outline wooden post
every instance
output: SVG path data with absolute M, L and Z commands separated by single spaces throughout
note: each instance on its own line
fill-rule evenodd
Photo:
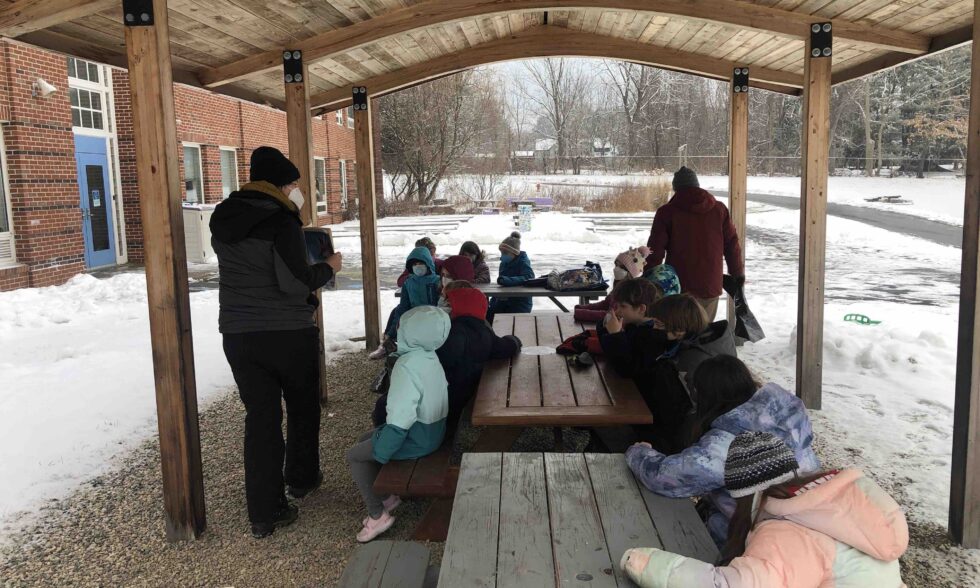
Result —
M 299 184 L 305 200 L 301 215 L 306 226 L 318 226 L 318 218 L 313 159 L 312 132 L 312 120 L 310 107 L 309 88 L 306 83 L 308 76 L 308 69 L 300 50 L 283 50 L 283 61 L 289 156 L 290 160 L 299 170 L 301 175 Z M 318 343 L 321 403 L 326 404 L 329 390 L 325 360 L 323 307 L 321 293 L 317 290 L 316 295 L 319 302 L 314 319 L 320 331 Z
M 813 24 L 810 36 L 806 42 L 803 96 L 802 168 L 798 300 L 796 385 L 798 395 L 809 409 L 820 409 L 822 390 L 822 357 L 827 188 L 829 148 L 829 112 L 831 93 L 832 33 L 830 23 Z
M 730 100 L 729 185 L 729 209 L 742 247 L 743 263 L 746 246 L 747 157 L 748 146 L 749 82 L 749 69 L 740 67 L 733 70 Z M 729 297 L 727 316 L 730 324 L 734 329 L 734 301 Z
M 166 535 L 170 541 L 196 538 L 206 529 L 206 523 L 186 259 L 181 200 L 167 5 L 165 0 L 123 0 L 123 8 L 143 232 L 146 276 L 160 443 Z
M 378 272 L 377 217 L 373 155 L 373 142 L 371 104 L 366 87 L 353 87 L 353 106 L 355 122 L 355 144 L 356 174 L 360 228 L 366 344 L 367 349 L 372 350 L 380 344 L 381 336 L 380 293 Z
M 956 372 L 949 520 L 949 531 L 954 540 L 969 548 L 980 548 L 980 348 L 977 344 L 980 327 L 980 308 L 977 297 L 980 277 L 980 44 L 974 43 L 972 57 L 971 97 L 969 117 L 960 295 L 960 302 Z M 980 12 L 974 12 L 973 35 L 980 34 Z

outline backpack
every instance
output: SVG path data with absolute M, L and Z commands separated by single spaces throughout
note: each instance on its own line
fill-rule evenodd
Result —
M 587 261 L 584 267 L 565 270 L 554 270 L 548 275 L 546 286 L 549 290 L 565 292 L 574 291 L 604 289 L 608 288 L 607 282 L 603 279 L 601 267 L 595 263 Z

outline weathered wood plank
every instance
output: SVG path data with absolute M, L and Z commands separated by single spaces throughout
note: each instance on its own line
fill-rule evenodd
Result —
M 460 586 L 494 588 L 496 584 L 497 554 L 500 506 L 502 455 L 497 453 L 466 453 L 463 457 L 452 516 L 439 578 L 439 586 Z
M 563 356 L 555 354 L 540 356 L 539 358 L 543 406 L 575 406 L 575 400 L 572 388 L 567 362 Z M 562 341 L 558 320 L 558 315 L 539 315 L 537 321 L 538 346 L 558 347 Z
M 499 336 L 511 335 L 514 331 L 514 314 L 499 314 L 494 316 L 493 327 L 494 332 Z
M 542 405 L 541 385 L 538 356 L 532 355 L 519 354 L 512 359 L 511 370 L 510 387 L 507 405 L 521 407 Z M 537 346 L 537 337 L 535 321 L 536 316 L 529 314 L 522 314 L 514 317 L 514 335 L 518 337 L 525 346 Z
M 502 572 L 497 578 L 497 588 L 523 588 L 533 586 L 547 586 L 553 584 L 555 573 L 552 549 L 544 460 L 543 454 L 509 453 L 503 456 L 501 495 L 500 526 L 497 569 Z
M 361 256 L 366 345 L 367 349 L 372 350 L 380 344 L 381 335 L 380 284 L 378 269 L 377 217 L 374 165 L 374 151 L 371 109 L 373 105 L 369 97 L 366 101 L 366 108 L 354 111 L 355 127 L 355 137 L 356 179 L 360 225 Z
M 705 526 L 698 515 L 691 500 L 687 499 L 673 499 L 654 494 L 637 482 L 648 512 L 653 522 L 665 550 L 711 563 L 717 559 L 718 551 Z
M 612 401 L 612 405 L 618 410 L 626 414 L 636 415 L 636 422 L 653 422 L 655 415 L 651 416 L 649 408 L 643 399 L 632 379 L 624 377 L 617 372 L 606 357 L 594 357 L 596 366 L 602 378 L 607 392 Z
M 646 508 L 635 479 L 628 467 L 623 454 L 586 454 L 585 458 L 596 499 L 609 553 L 614 564 L 613 570 L 620 587 L 635 586 L 619 567 L 618 563 L 626 550 L 635 547 L 648 547 L 663 548 L 659 536 Z
M 730 143 L 729 154 L 729 208 L 732 220 L 742 247 L 743 261 L 745 249 L 747 244 L 745 240 L 747 195 L 748 122 L 749 118 L 748 92 L 734 92 L 732 83 L 730 83 L 729 132 Z M 733 299 L 729 298 L 727 306 L 727 317 L 734 317 L 734 304 Z
M 422 588 L 429 562 L 429 549 L 420 543 L 410 542 L 393 542 L 391 550 L 379 588 Z
M 617 583 L 613 571 L 614 564 L 608 551 L 586 463 L 583 454 L 545 453 L 545 464 L 553 547 L 556 571 L 556 584 L 564 586 L 616 587 Z
M 413 473 L 418 460 L 393 460 L 385 464 L 375 481 L 373 485 L 374 492 L 382 496 L 392 494 L 401 496 L 408 494 L 408 486 L 412 478 Z
M 447 488 L 446 484 L 449 473 L 452 448 L 451 444 L 445 444 L 435 452 L 427 456 L 418 459 L 408 487 L 408 495 L 426 497 L 452 497 L 455 492 L 455 487 Z
M 357 548 L 348 563 L 341 578 L 338 588 L 375 588 L 381 585 L 385 569 L 391 554 L 394 542 L 390 541 L 380 540 L 363 545 Z

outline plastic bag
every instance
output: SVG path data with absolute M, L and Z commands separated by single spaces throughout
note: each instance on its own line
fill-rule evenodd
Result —
M 756 342 L 766 338 L 763 329 L 750 309 L 745 296 L 743 287 L 737 283 L 734 277 L 725 274 L 723 282 L 724 288 L 734 302 L 735 314 L 735 322 L 734 333 L 736 337 L 752 342 Z

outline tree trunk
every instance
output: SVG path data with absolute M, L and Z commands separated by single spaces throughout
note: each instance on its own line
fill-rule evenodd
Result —
M 872 139 L 870 102 L 871 84 L 870 80 L 866 80 L 865 84 L 864 115 L 865 145 L 865 175 L 872 178 L 873 172 L 874 144 Z

